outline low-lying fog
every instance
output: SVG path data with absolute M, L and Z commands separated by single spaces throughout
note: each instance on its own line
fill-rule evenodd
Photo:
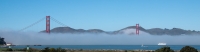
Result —
M 177 36 L 163 35 L 160 36 L 156 35 L 145 34 L 135 35 L 119 34 L 117 35 L 99 34 L 56 34 L 52 33 L 50 34 L 34 32 L 19 32 L 10 30 L 6 31 L 4 30 L 0 30 L 0 37 L 3 37 L 7 43 L 11 43 L 17 45 L 33 45 L 37 44 L 42 45 L 142 45 L 140 44 L 149 45 L 156 45 L 160 42 L 164 42 L 168 44 L 166 45 L 200 45 L 200 35 L 181 35 Z

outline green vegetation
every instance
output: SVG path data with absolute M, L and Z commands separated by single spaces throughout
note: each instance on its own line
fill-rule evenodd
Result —
M 6 45 L 6 42 L 3 40 L 5 39 L 0 37 L 0 45 Z
M 66 50 L 65 49 L 61 49 L 60 47 L 56 49 L 47 47 L 45 49 L 40 51 L 41 52 L 66 52 Z
M 163 47 L 161 48 L 156 50 L 155 52 L 173 52 L 175 51 L 169 48 L 171 47 Z
M 5 50 L 7 51 L 14 51 L 10 48 L 9 48 L 7 49 Z
M 171 47 L 163 47 L 158 49 L 154 51 L 155 50 L 91 50 L 77 49 L 63 49 L 59 47 L 60 48 L 51 48 L 47 47 L 43 49 L 39 49 L 29 48 L 29 50 L 26 49 L 28 48 L 19 49 L 15 49 L 7 48 L 3 49 L 5 48 L 0 48 L 1 49 L 0 52 L 5 52 L 3 51 L 8 52 L 6 51 L 10 52 L 8 51 L 19 52 L 177 52 L 178 51 L 179 52 L 177 49 L 177 51 L 175 51 L 171 49 L 169 48 Z M 183 47 L 180 51 L 181 52 L 198 52 L 197 49 L 194 48 L 189 46 L 187 46 Z
M 189 46 L 187 46 L 183 47 L 180 51 L 181 52 L 198 52 L 198 50 L 193 47 Z

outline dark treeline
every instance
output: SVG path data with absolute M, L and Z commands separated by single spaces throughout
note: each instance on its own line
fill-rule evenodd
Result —
M 14 49 L 16 50 L 9 48 L 5 50 L 2 51 L 15 51 L 30 52 L 137 52 L 139 51 L 138 50 L 91 50 L 77 49 L 69 49 L 55 48 L 51 48 L 47 47 L 43 49 L 36 49 L 32 48 L 26 49 L 28 48 L 20 49 Z M 195 48 L 190 46 L 186 46 L 184 47 L 180 50 L 173 50 L 169 47 L 165 46 L 167 47 L 163 47 L 153 51 L 151 50 L 152 51 L 148 50 L 139 50 L 140 51 L 145 52 L 178 52 L 176 51 L 181 52 L 197 52 L 199 51 Z

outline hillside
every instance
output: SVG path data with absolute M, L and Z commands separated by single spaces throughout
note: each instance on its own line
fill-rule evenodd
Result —
M 128 26 L 130 27 L 123 28 L 119 30 L 108 32 L 104 31 L 100 29 L 91 29 L 87 30 L 81 29 L 76 29 L 69 27 L 57 27 L 50 30 L 51 33 L 74 33 L 72 34 L 76 33 L 74 34 L 87 33 L 93 33 L 97 34 L 101 33 L 112 34 L 135 34 L 135 32 L 136 26 Z M 196 34 L 200 34 L 200 31 L 194 31 L 196 30 L 190 31 L 192 30 L 186 30 L 179 28 L 166 29 L 165 27 L 165 29 L 159 28 L 146 29 L 142 27 L 139 27 L 140 33 L 140 34 L 144 34 L 159 35 L 183 35 L 181 34 L 189 35 Z M 40 32 L 44 32 L 46 31 L 42 31 Z

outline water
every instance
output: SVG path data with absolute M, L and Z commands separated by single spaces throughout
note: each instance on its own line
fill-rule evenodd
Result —
M 99 49 L 108 49 L 123 50 L 136 50 L 140 49 L 147 50 L 155 50 L 160 48 L 164 46 L 152 45 L 144 45 L 143 47 L 140 45 L 43 45 L 41 46 L 28 46 L 30 47 L 32 48 L 43 49 L 46 47 L 55 48 L 59 48 L 60 47 L 66 49 L 88 49 L 86 50 L 94 49 L 92 50 Z M 179 50 L 186 45 L 166 45 L 168 46 L 172 49 L 175 50 Z M 13 48 L 26 48 L 27 46 L 23 45 L 18 45 L 16 46 L 11 47 Z M 199 50 L 200 50 L 200 45 L 189 45 L 191 46 Z

